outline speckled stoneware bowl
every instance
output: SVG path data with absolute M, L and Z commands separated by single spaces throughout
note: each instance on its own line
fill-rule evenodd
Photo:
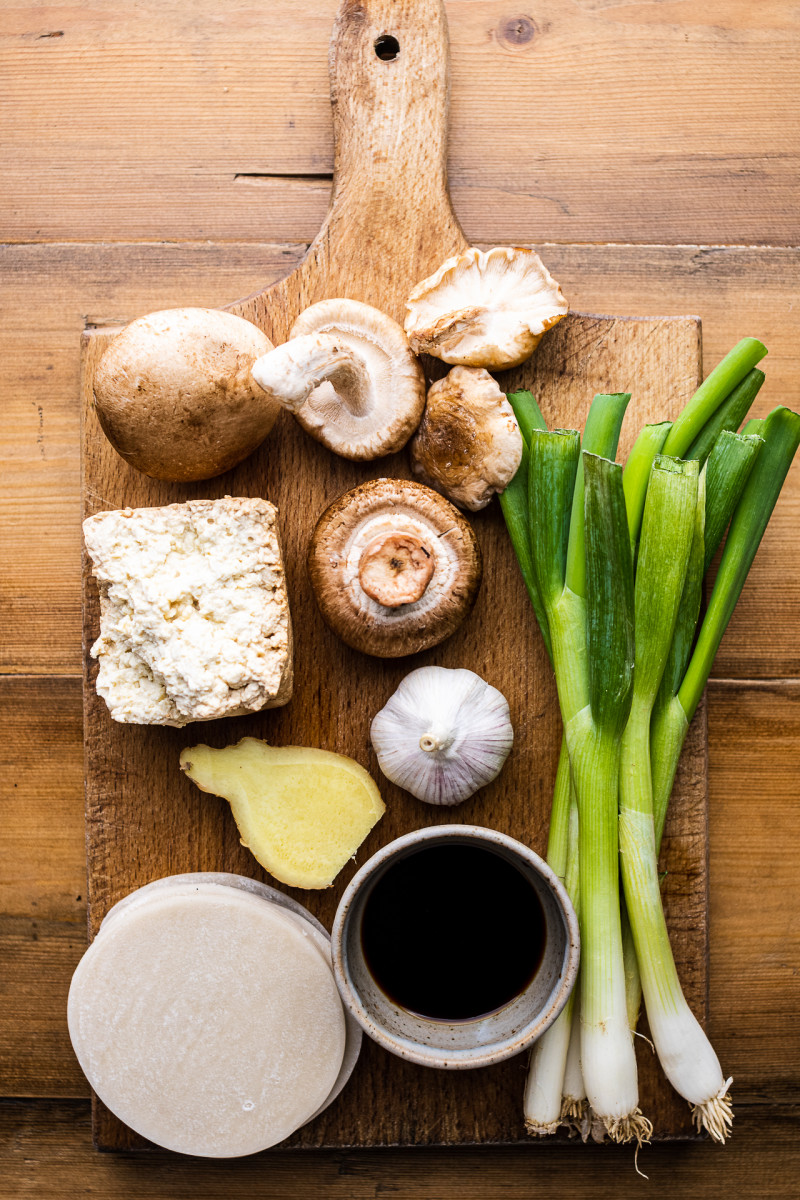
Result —
M 400 837 L 376 853 L 355 875 L 338 906 L 332 932 L 332 949 L 335 978 L 344 1003 L 369 1036 L 392 1053 L 418 1064 L 437 1068 L 458 1069 L 478 1068 L 501 1061 L 525 1050 L 551 1025 L 564 1005 L 577 977 L 579 958 L 579 932 L 577 918 L 566 891 L 550 867 L 527 846 L 497 831 L 469 825 L 448 825 L 421 829 Z M 518 868 L 535 889 L 543 909 L 546 926 L 546 946 L 541 964 L 527 988 L 503 1008 L 484 1017 L 453 1022 L 428 1020 L 396 1005 L 379 987 L 368 970 L 363 954 L 361 925 L 365 904 L 375 883 L 393 863 L 429 844 L 458 844 L 477 845 L 501 855 Z

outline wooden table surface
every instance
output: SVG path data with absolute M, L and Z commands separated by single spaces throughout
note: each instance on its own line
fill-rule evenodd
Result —
M 735 1078 L 736 1124 L 730 1145 L 662 1145 L 639 1156 L 650 1183 L 637 1179 L 629 1151 L 603 1147 L 532 1145 L 512 1150 L 279 1153 L 235 1163 L 96 1154 L 90 1144 L 88 1088 L 70 1048 L 65 1021 L 66 992 L 86 939 L 80 675 L 78 349 L 80 331 L 176 304 L 224 304 L 281 276 L 296 264 L 325 216 L 332 168 L 326 46 L 337 0 L 276 0 L 250 5 L 216 0 L 83 1 L 0 5 L 4 124 L 0 293 L 3 374 L 0 581 L 0 747 L 3 818 L 0 839 L 0 1195 L 4 1197 L 323 1197 L 532 1197 L 563 1188 L 570 1197 L 671 1196 L 797 1197 L 800 1174 L 797 1127 L 800 1104 L 800 972 L 798 772 L 800 741 L 800 468 L 794 467 L 717 660 L 709 690 L 711 910 L 710 1032 L 724 1066 Z M 757 416 L 779 403 L 798 408 L 800 69 L 800 13 L 786 0 L 528 0 L 449 0 L 452 88 L 449 170 L 456 213 L 474 242 L 535 243 L 575 308 L 621 314 L 696 313 L 702 316 L 706 370 L 743 334 L 760 336 L 771 348 Z

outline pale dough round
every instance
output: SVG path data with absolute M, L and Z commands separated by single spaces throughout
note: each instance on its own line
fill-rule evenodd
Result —
M 243 890 L 217 887 L 166 888 L 128 906 L 108 921 L 77 967 L 70 990 L 68 1016 L 70 1033 L 79 1062 L 99 1097 L 117 1116 L 143 1136 L 166 1148 L 193 1155 L 231 1157 L 252 1153 L 280 1142 L 308 1120 L 325 1103 L 339 1075 L 345 1048 L 345 1018 L 333 976 L 319 945 L 294 915 Z

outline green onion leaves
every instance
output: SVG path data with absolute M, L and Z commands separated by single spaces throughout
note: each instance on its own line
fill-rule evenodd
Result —
M 587 609 L 587 642 L 591 713 L 594 726 L 618 737 L 624 729 L 630 708 L 634 661 L 634 611 L 633 574 L 621 466 L 584 451 Z

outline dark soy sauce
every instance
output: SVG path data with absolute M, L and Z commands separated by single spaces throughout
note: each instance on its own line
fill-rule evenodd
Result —
M 424 847 L 394 862 L 376 882 L 365 903 L 362 925 L 362 946 L 366 964 L 376 983 L 394 1004 L 420 1016 L 440 1021 L 467 1021 L 490 1014 L 504 1007 L 527 987 L 542 962 L 546 937 L 545 916 L 537 893 L 516 866 L 494 851 L 461 842 Z

